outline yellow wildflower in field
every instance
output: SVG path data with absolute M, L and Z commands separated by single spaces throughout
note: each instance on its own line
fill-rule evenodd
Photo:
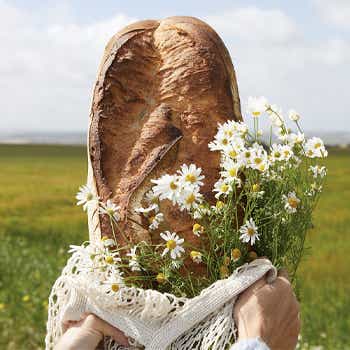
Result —
M 25 303 L 30 301 L 30 296 L 29 295 L 25 295 L 22 297 L 22 301 L 25 302 Z

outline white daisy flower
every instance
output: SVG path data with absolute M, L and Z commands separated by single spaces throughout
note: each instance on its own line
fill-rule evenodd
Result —
M 112 265 L 116 265 L 121 262 L 121 260 L 120 256 L 118 252 L 112 252 L 114 253 L 108 252 L 103 255 L 104 261 L 108 264 Z
M 212 151 L 225 151 L 226 148 L 230 146 L 230 140 L 229 136 L 225 135 L 225 133 L 224 133 L 219 130 L 219 132 L 215 135 L 214 140 L 208 144 L 209 149 Z
M 236 122 L 236 126 L 237 132 L 238 132 L 240 136 L 244 138 L 248 133 L 248 127 L 245 123 L 241 122 Z
M 203 216 L 210 215 L 211 212 L 209 208 L 206 207 L 202 204 L 201 204 L 193 211 L 193 215 L 192 213 L 194 219 L 199 219 L 203 217 Z
M 181 257 L 182 253 L 186 252 L 182 246 L 183 242 L 184 244 L 184 239 L 179 237 L 175 232 L 165 231 L 165 232 L 160 234 L 160 235 L 166 242 L 166 247 L 161 255 L 164 256 L 168 253 L 170 253 L 170 257 L 174 260 Z
M 240 168 L 240 164 L 236 162 L 231 159 L 227 159 L 223 162 L 222 166 L 224 170 L 224 171 L 221 172 L 221 174 L 228 182 L 235 181 L 239 179 L 238 174 Z
M 197 237 L 201 237 L 200 236 L 204 231 L 204 227 L 201 225 L 197 223 L 195 223 L 192 228 L 192 230 L 193 234 L 197 236 Z
M 300 145 L 304 143 L 305 141 L 305 135 L 302 133 L 298 132 L 297 134 L 295 133 L 290 133 L 287 138 L 287 142 L 292 146 L 296 145 Z
M 178 199 L 178 203 L 180 207 L 181 210 L 186 210 L 190 211 L 192 209 L 196 209 L 202 201 L 203 197 L 201 193 L 200 194 L 199 189 L 200 188 L 197 187 L 193 188 L 185 188 L 182 190 Z
M 282 110 L 278 106 L 274 104 L 275 105 L 270 105 L 270 107 L 267 111 L 268 115 L 269 113 L 269 118 L 274 127 L 278 127 L 280 128 L 284 123 L 282 112 Z
M 290 146 L 288 145 L 281 145 L 280 150 L 282 157 L 283 160 L 288 161 L 294 154 Z
M 219 179 L 214 185 L 214 187 L 213 192 L 217 192 L 214 196 L 218 199 L 222 196 L 226 197 L 232 190 L 232 188 L 228 182 L 227 179 Z
M 270 159 L 273 162 L 280 161 L 284 158 L 282 156 L 281 145 L 277 144 L 272 144 L 271 148 Z
M 312 184 L 311 185 L 310 189 L 305 192 L 305 194 L 309 196 L 313 196 L 317 194 L 316 193 L 321 193 L 323 188 L 321 184 L 319 187 L 316 183 L 314 183 Z
M 287 212 L 287 213 L 292 214 L 296 212 L 300 202 L 300 199 L 297 198 L 295 191 L 291 191 L 293 192 L 289 192 L 287 196 L 285 195 L 282 196 L 282 200 L 283 200 L 285 204 L 285 208 Z
M 287 142 L 290 134 L 291 132 L 292 131 L 288 128 L 280 127 L 282 128 L 277 128 L 275 131 L 275 136 L 276 134 L 277 138 L 283 142 Z
M 136 252 L 137 246 L 134 246 L 134 247 L 130 249 L 130 252 L 126 254 L 130 259 L 129 262 L 129 266 L 132 271 L 141 271 L 141 268 L 137 259 L 137 255 Z
M 152 189 L 148 191 L 145 196 L 145 200 L 150 204 L 157 204 L 158 202 L 158 198 L 154 193 Z
M 218 133 L 222 133 L 223 135 L 227 136 L 228 139 L 231 140 L 233 136 L 237 133 L 237 129 L 234 121 L 228 121 L 223 124 L 218 123 Z
M 250 163 L 248 166 L 249 167 L 256 169 L 263 172 L 264 171 L 268 169 L 269 165 L 269 164 L 266 151 L 264 150 L 254 150 L 252 153 L 252 155 Z
M 160 223 L 164 221 L 164 217 L 163 213 L 158 213 L 154 216 L 150 216 L 149 219 L 150 224 L 149 227 L 150 230 L 155 230 L 159 228 Z
M 258 229 L 252 217 L 250 219 L 246 221 L 246 222 L 238 231 L 242 234 L 239 238 L 242 242 L 249 243 L 249 241 L 251 245 L 254 245 L 256 240 L 259 240 L 259 236 Z
M 248 99 L 247 108 L 247 112 L 253 116 L 255 118 L 259 117 L 262 113 L 266 111 L 269 106 L 266 98 L 264 97 L 249 97 Z
M 98 202 L 99 198 L 98 196 L 94 194 L 91 188 L 87 185 L 84 185 L 79 188 L 79 192 L 76 194 L 77 204 L 78 205 L 83 205 L 83 209 L 85 212 L 90 205 L 95 204 Z
M 183 164 L 178 172 L 180 176 L 180 181 L 191 186 L 202 186 L 203 184 L 202 180 L 204 179 L 204 175 L 201 174 L 202 169 L 201 168 L 197 168 L 195 164 L 190 164 L 190 167 L 185 164 Z
M 240 153 L 238 157 L 238 162 L 243 165 L 247 167 L 248 166 L 252 163 L 251 162 L 253 154 L 253 149 L 251 148 L 244 148 Z
M 154 203 L 149 206 L 150 207 L 145 208 L 141 207 L 135 209 L 135 210 L 137 213 L 141 213 L 145 216 L 147 217 L 148 216 L 153 212 L 157 212 L 156 213 L 159 211 L 159 207 L 158 204 Z
M 202 262 L 202 254 L 200 252 L 196 251 L 191 251 L 190 254 L 191 259 L 196 263 L 198 264 Z
M 240 149 L 234 146 L 230 145 L 231 146 L 227 147 L 223 153 L 224 153 L 224 159 L 236 159 L 240 152 Z
M 320 138 L 316 137 L 312 137 L 312 138 L 307 140 L 305 146 L 306 156 L 311 158 L 320 157 L 318 158 L 327 157 L 328 153 L 325 147 L 323 142 Z
M 172 269 L 176 270 L 180 268 L 183 264 L 184 263 L 180 260 L 173 260 L 172 259 L 171 264 Z
M 116 246 L 116 244 L 115 240 L 106 236 L 105 236 L 101 238 L 102 245 L 106 248 L 108 248 Z
M 122 277 L 118 273 L 114 273 L 114 274 L 108 277 L 103 283 L 103 289 L 105 293 L 113 295 L 117 294 L 124 285 L 124 281 Z
M 178 198 L 180 189 L 178 178 L 177 176 L 165 174 L 158 179 L 156 180 L 150 180 L 156 185 L 154 186 L 153 187 L 153 191 L 155 195 L 155 196 L 159 197 L 160 200 L 167 199 L 171 200 L 174 204 L 175 203 L 177 198 Z
M 290 111 L 289 109 L 288 115 L 289 119 L 295 122 L 299 120 L 300 118 L 300 116 L 295 110 L 291 109 Z
M 109 215 L 109 216 L 114 218 L 117 221 L 121 220 L 120 219 L 120 215 L 119 210 L 120 212 L 120 206 L 115 205 L 109 198 L 105 204 L 104 202 L 100 208 L 99 207 L 100 213 Z
M 310 165 L 309 170 L 312 174 L 314 178 L 317 178 L 318 176 L 322 178 L 327 175 L 327 170 L 325 166 L 321 166 L 317 165 L 315 166 L 311 166 Z

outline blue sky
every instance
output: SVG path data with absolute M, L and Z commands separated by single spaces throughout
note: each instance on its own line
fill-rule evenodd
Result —
M 173 15 L 188 15 L 198 17 L 206 21 L 218 31 L 230 51 L 236 70 L 243 105 L 249 95 L 265 95 L 271 102 L 280 105 L 285 113 L 291 107 L 300 112 L 306 130 L 339 131 L 350 130 L 350 125 L 347 121 L 350 108 L 348 81 L 350 77 L 350 0 L 246 1 L 129 1 L 93 1 L 89 0 L 61 1 L 17 0 L 11 1 L 0 0 L 0 36 L 2 44 L 0 59 L 0 93 L 2 97 L 2 116 L 0 120 L 0 131 L 85 131 L 87 124 L 91 93 L 99 61 L 108 38 L 125 25 L 136 20 L 150 18 L 161 18 Z

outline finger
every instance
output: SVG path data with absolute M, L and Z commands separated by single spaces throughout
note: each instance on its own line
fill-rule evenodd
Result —
M 103 333 L 104 336 L 109 336 L 113 338 L 119 345 L 128 346 L 129 346 L 128 338 L 126 337 L 124 333 L 103 320 L 99 318 L 97 318 L 96 325 L 97 330 L 98 330 Z

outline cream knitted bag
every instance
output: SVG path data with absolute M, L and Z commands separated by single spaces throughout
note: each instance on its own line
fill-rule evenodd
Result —
M 272 282 L 276 277 L 277 271 L 268 259 L 258 259 L 237 269 L 229 278 L 217 281 L 193 298 L 180 298 L 170 294 L 164 294 L 154 290 L 147 290 L 129 287 L 122 287 L 115 295 L 108 295 L 103 291 L 102 286 L 96 283 L 98 279 L 95 272 L 87 272 L 80 269 L 79 265 L 81 258 L 78 252 L 72 255 L 62 273 L 53 286 L 49 301 L 49 311 L 47 327 L 46 350 L 53 349 L 63 332 L 63 324 L 68 321 L 81 319 L 84 313 L 93 313 L 124 332 L 129 338 L 133 349 L 160 350 L 194 350 L 205 349 L 220 350 L 225 349 L 236 341 L 236 332 L 233 314 L 233 308 L 238 295 L 267 273 L 267 282 Z M 105 339 L 105 349 L 115 350 L 124 348 L 114 343 L 111 339 Z

